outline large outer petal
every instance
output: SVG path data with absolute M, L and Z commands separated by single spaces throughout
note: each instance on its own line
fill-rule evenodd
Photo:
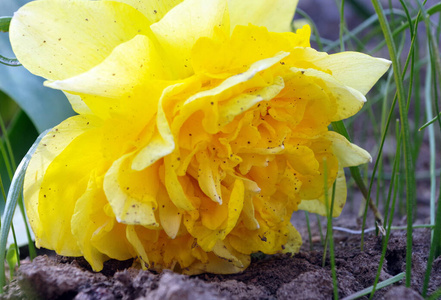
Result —
M 41 237 L 40 235 L 41 246 L 55 250 L 58 254 L 72 256 L 71 252 L 79 247 L 72 233 L 71 221 L 77 201 L 86 192 L 89 181 L 94 172 L 100 173 L 109 167 L 109 163 L 104 159 L 104 154 L 101 150 L 103 133 L 102 129 L 98 127 L 84 132 L 73 141 L 51 162 L 45 173 L 40 186 L 38 212 L 40 216 Z
M 121 44 L 115 48 L 103 62 L 86 72 L 67 79 L 50 82 L 46 82 L 45 85 L 52 88 L 66 91 L 71 93 L 92 95 L 113 98 L 117 98 L 132 93 L 135 87 L 139 86 L 147 80 L 158 79 L 167 79 L 164 63 L 154 45 L 148 37 L 144 35 L 138 35 L 129 41 Z
M 228 2 L 230 14 L 231 26 L 232 31 L 236 25 L 247 25 L 250 23 L 259 26 L 265 26 L 269 31 L 278 32 L 287 32 L 291 31 L 291 24 L 298 1 L 299 0 L 229 0 Z
M 225 0 L 213 0 L 209 1 L 203 0 L 188 0 L 176 6 L 171 10 L 158 22 L 152 25 L 151 28 L 174 67 L 175 76 L 179 78 L 187 77 L 193 73 L 190 62 L 191 50 L 198 39 L 202 37 L 213 37 L 215 34 L 215 28 L 220 28 L 229 33 L 229 21 L 227 7 Z
M 184 0 L 117 0 L 115 1 L 126 3 L 135 8 L 144 14 L 151 23 L 155 23 L 159 21 L 165 14 L 175 6 Z
M 82 116 L 74 116 L 64 121 L 45 136 L 38 146 L 37 150 L 32 158 L 26 173 L 24 184 L 24 196 L 27 213 L 32 228 L 36 236 L 36 243 L 38 247 L 50 247 L 53 245 L 48 242 L 50 233 L 45 231 L 40 212 L 41 201 L 45 196 L 40 194 L 45 175 L 53 160 L 58 156 L 74 141 L 86 131 L 95 127 L 97 122 L 96 120 Z M 78 247 L 73 238 L 65 240 L 66 244 L 62 252 L 66 255 L 80 255 Z M 58 225 L 53 225 L 49 224 L 49 227 L 55 228 L 59 228 L 61 224 L 55 223 Z M 56 210 L 59 210 L 58 205 L 58 199 L 54 204 Z
M 318 60 L 314 61 L 315 65 L 321 68 L 330 70 L 335 78 L 345 85 L 357 90 L 364 95 L 368 92 L 379 79 L 388 69 L 391 63 L 390 61 L 385 59 L 372 57 L 363 53 L 353 52 L 343 52 L 339 53 L 328 55 Z
M 349 142 L 346 138 L 339 134 L 330 130 L 324 137 L 332 142 L 332 149 L 333 153 L 338 159 L 341 167 L 349 167 L 356 166 L 367 163 L 372 161 L 371 155 L 365 150 L 356 145 Z
M 131 39 L 138 34 L 148 34 L 150 22 L 137 10 L 125 4 L 111 1 L 59 0 L 41 0 L 28 3 L 15 13 L 10 26 L 10 38 L 12 47 L 19 61 L 34 74 L 53 80 L 69 78 L 86 71 L 104 60 L 117 45 Z

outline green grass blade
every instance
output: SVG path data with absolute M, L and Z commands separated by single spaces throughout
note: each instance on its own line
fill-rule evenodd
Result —
M 386 19 L 380 3 L 378 0 L 372 0 L 372 3 L 378 16 L 389 51 L 394 72 L 395 83 L 397 88 L 397 95 L 399 107 L 401 123 L 402 138 L 404 154 L 406 186 L 406 199 L 407 221 L 408 229 L 407 236 L 406 259 L 406 287 L 409 287 L 411 282 L 412 254 L 412 229 L 415 194 L 415 183 L 413 162 L 410 141 L 410 136 L 409 121 L 407 115 L 407 106 L 405 92 L 403 82 L 401 78 L 401 69 L 399 60 L 389 25 Z
M 17 203 L 22 191 L 23 182 L 26 170 L 31 158 L 35 151 L 38 145 L 41 140 L 50 130 L 45 130 L 37 139 L 23 159 L 17 169 L 13 177 L 7 197 L 7 201 L 4 213 L 1 220 L 2 226 L 0 230 L 0 257 L 5 257 L 6 251 L 7 238 L 14 213 Z M 0 266 L 0 293 L 3 293 L 3 288 L 6 282 L 5 273 L 5 267 L 3 263 Z
M 441 204 L 440 206 L 441 200 L 441 194 L 438 199 L 438 206 L 436 214 L 435 225 L 435 227 L 433 233 L 433 237 L 431 245 L 429 252 L 429 258 L 428 256 L 426 271 L 423 284 L 423 290 L 422 294 L 424 298 L 425 297 L 427 293 L 432 268 L 432 264 L 434 260 L 439 254 L 437 253 L 439 250 L 438 244 L 439 245 L 441 241 Z M 441 186 L 440 189 L 441 191 Z
M 441 297 L 441 287 L 439 288 L 430 295 L 427 299 L 428 300 L 439 300 Z
M 11 19 L 11 17 L 0 17 L 0 32 L 8 32 Z M 17 59 L 13 59 L 7 58 L 1 55 L 0 56 L 0 63 L 9 66 L 21 66 Z
M 388 221 L 386 235 L 384 236 L 381 255 L 379 264 L 371 293 L 369 299 L 373 299 L 374 294 L 377 288 L 377 286 L 383 266 L 386 254 L 388 242 L 390 237 L 395 209 L 397 194 L 398 186 L 397 182 L 396 177 L 400 168 L 400 151 L 401 147 L 400 132 L 399 127 L 397 127 L 396 132 L 397 144 L 394 162 L 393 167 L 393 179 L 390 184 L 387 202 L 387 205 L 389 205 L 390 199 L 392 193 L 392 189 L 394 190 L 390 212 L 390 214 L 388 217 Z
M 8 153 L 10 161 L 11 161 L 11 165 L 14 170 L 16 169 L 16 164 L 10 141 L 8 135 L 9 134 L 4 134 L 4 139 Z M 0 115 L 0 128 L 3 133 L 7 133 L 7 130 L 2 117 Z
M 401 280 L 405 277 L 405 272 L 402 272 L 386 280 L 385 280 L 377 285 L 377 290 L 393 284 Z M 373 290 L 373 286 L 372 286 L 358 292 L 344 298 L 341 300 L 354 300 L 367 295 Z
M 441 3 L 437 3 L 425 11 L 428 16 L 431 16 L 441 11 Z M 398 27 L 392 32 L 392 36 L 394 37 L 399 34 L 405 30 L 409 27 L 409 23 L 405 22 L 400 26 Z M 378 52 L 380 48 L 381 49 L 386 45 L 386 41 L 382 41 L 371 51 L 374 52 Z M 412 18 L 412 24 L 415 22 L 419 22 L 419 16 Z M 385 15 L 388 15 L 389 10 L 383 10 Z
M 432 119 L 419 128 L 419 132 L 420 131 L 424 129 L 437 121 L 441 118 L 441 112 L 436 116 L 432 118 L 434 119 Z
M 10 179 L 12 179 L 13 174 L 13 170 L 17 169 L 16 168 L 15 161 L 10 143 L 8 136 L 6 127 L 4 123 L 3 118 L 0 113 L 0 129 L 3 133 L 3 137 L 0 141 L 0 150 L 2 154 L 8 174 Z M 6 143 L 6 149 L 5 147 L 4 143 L 5 145 Z
M 344 13 L 344 9 L 345 1 L 343 0 L 341 0 L 340 7 L 340 24 L 339 33 L 340 47 L 340 51 L 345 51 L 345 46 L 343 38 L 345 29 Z
M 11 168 L 16 171 L 16 164 L 8 132 L 4 123 L 2 116 L 0 114 L 0 127 L 1 131 L 5 133 L 3 139 L 6 145 L 7 150 L 7 154 L 6 156 L 5 151 L 2 140 L 0 141 L 1 145 L 0 145 L 3 156 L 3 159 L 7 167 Z M 27 236 L 29 253 L 31 259 L 35 258 L 36 254 L 36 250 L 31 237 L 30 229 L 28 223 L 26 219 L 26 215 L 24 205 L 21 196 L 18 200 L 19 207 L 23 220 L 23 224 L 25 225 L 26 235 Z M 12 225 L 12 230 L 15 244 L 18 252 L 18 247 L 14 228 Z M 10 178 L 12 181 L 12 171 L 10 174 Z M 3 194 L 3 197 L 6 202 L 6 198 Z M 17 262 L 20 264 L 20 261 Z
M 343 42 L 347 42 L 352 36 L 357 36 L 362 32 L 371 27 L 374 23 L 378 21 L 378 17 L 377 15 L 373 15 L 368 19 L 354 29 L 350 31 L 350 33 L 343 36 Z M 335 49 L 339 46 L 341 40 L 337 40 L 333 42 L 328 44 L 324 49 L 325 53 Z M 394 10 L 385 10 L 385 14 L 388 15 L 393 13 L 400 16 L 404 18 L 405 16 L 404 12 L 400 10 L 392 9 Z M 405 25 L 402 30 L 406 30 L 406 26 Z M 383 44 L 384 45 L 379 48 L 381 48 L 385 45 Z
M 333 285 L 334 299 L 338 299 L 338 285 L 337 281 L 336 268 L 334 246 L 333 231 L 332 218 L 334 205 L 335 195 L 335 181 L 332 188 L 331 203 L 329 203 L 329 196 L 328 192 L 329 192 L 327 184 L 328 179 L 328 175 L 327 164 L 326 159 L 323 160 L 324 184 L 324 199 L 326 207 L 327 217 L 327 228 L 326 239 L 323 256 L 323 266 L 325 265 L 326 253 L 327 246 L 329 242 L 329 249 L 331 269 Z
M 17 59 L 13 59 L 4 57 L 5 56 L 0 55 L 0 63 L 9 66 L 14 67 L 21 66 L 21 65 Z
M 359 167 L 355 166 L 356 167 L 350 167 L 350 172 L 357 185 L 368 203 L 375 216 L 377 223 L 382 227 L 383 218 L 378 210 L 376 206 L 370 198 L 369 193 L 361 174 Z M 332 125 L 334 130 L 342 135 L 350 142 L 352 141 L 347 130 L 342 120 L 337 122 L 333 122 Z
M 435 225 L 435 209 L 436 187 L 436 172 L 435 174 L 436 160 L 435 137 L 434 127 L 430 126 L 428 129 L 429 144 L 430 158 L 430 194 L 430 224 Z M 426 115 L 428 119 L 432 118 L 433 114 L 432 109 L 432 95 L 431 91 L 432 83 L 432 77 L 431 68 L 427 68 L 426 71 L 425 101 L 426 107 Z M 433 230 L 432 232 L 432 238 L 433 236 Z

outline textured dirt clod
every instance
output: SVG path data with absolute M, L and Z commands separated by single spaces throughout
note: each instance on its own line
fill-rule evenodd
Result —
M 32 262 L 23 263 L 19 270 L 17 278 L 7 288 L 1 299 L 73 299 L 84 300 L 103 299 L 107 300 L 116 299 L 291 299 L 333 299 L 332 273 L 328 261 L 322 266 L 323 251 L 303 251 L 294 256 L 286 255 L 277 255 L 271 256 L 259 255 L 254 258 L 250 267 L 243 273 L 230 275 L 206 274 L 195 276 L 187 276 L 165 271 L 158 274 L 133 268 L 121 269 L 127 267 L 130 262 L 121 262 L 111 261 L 106 264 L 103 273 L 93 273 L 83 259 L 72 259 L 43 256 L 38 257 Z M 366 237 L 364 252 L 359 247 L 360 237 L 356 235 L 338 236 L 335 252 L 339 298 L 345 297 L 372 285 L 377 272 L 382 248 L 382 239 L 371 234 Z M 413 269 L 410 288 L 406 289 L 402 281 L 375 292 L 374 299 L 396 299 L 398 294 L 400 299 L 421 299 L 421 291 L 426 265 L 430 235 L 429 231 L 419 229 L 414 234 Z M 405 271 L 406 237 L 404 233 L 397 232 L 392 234 L 386 254 L 386 259 L 380 274 L 380 282 Z M 433 269 L 429 289 L 430 293 L 441 285 L 441 258 L 437 258 L 433 264 Z

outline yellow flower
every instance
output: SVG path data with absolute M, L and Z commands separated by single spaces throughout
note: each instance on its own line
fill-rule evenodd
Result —
M 203 272 L 232 273 L 244 270 L 250 264 L 250 254 L 259 251 L 266 253 L 298 252 L 302 239 L 289 221 L 294 210 L 302 209 L 321 214 L 327 213 L 323 195 L 325 177 L 329 188 L 336 181 L 337 191 L 333 216 L 339 215 L 347 197 L 343 167 L 358 165 L 370 160 L 370 155 L 335 132 L 328 131 L 328 124 L 354 115 L 362 106 L 367 92 L 389 66 L 388 61 L 353 52 L 329 55 L 312 50 L 309 44 L 310 28 L 306 26 L 295 33 L 288 32 L 297 1 L 256 0 L 143 0 L 94 1 L 80 0 L 41 0 L 27 4 L 15 14 L 10 27 L 11 44 L 20 62 L 33 73 L 48 79 L 46 86 L 64 91 L 78 115 L 65 120 L 44 137 L 32 159 L 26 175 L 24 193 L 28 216 L 36 237 L 37 246 L 53 249 L 61 255 L 85 257 L 95 271 L 102 270 L 103 262 L 111 258 L 123 260 L 137 256 L 144 267 L 157 269 L 168 268 L 190 274 Z M 327 177 L 322 173 L 325 159 L 328 172 Z

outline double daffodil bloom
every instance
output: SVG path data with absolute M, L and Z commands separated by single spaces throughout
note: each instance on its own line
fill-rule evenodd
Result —
M 29 166 L 25 180 L 24 194 L 27 211 L 38 247 L 45 247 L 67 256 L 84 256 L 94 270 L 100 271 L 105 260 L 138 258 L 144 268 L 168 269 L 190 274 L 205 272 L 232 273 L 244 270 L 250 264 L 250 253 L 260 251 L 268 254 L 299 251 L 302 238 L 290 222 L 292 212 L 301 209 L 325 215 L 324 186 L 330 187 L 336 182 L 334 217 L 339 215 L 345 203 L 346 189 L 343 168 L 363 164 L 371 159 L 368 153 L 327 128 L 330 122 L 345 119 L 358 112 L 366 100 L 364 96 L 389 66 L 389 61 L 354 52 L 329 55 L 309 48 L 310 28 L 306 26 L 294 33 L 288 32 L 297 1 L 275 0 L 116 0 L 40 0 L 26 4 L 14 15 L 10 27 L 11 44 L 18 59 L 32 73 L 46 78 L 45 86 L 63 91 L 78 114 L 55 127 L 41 142 Z

